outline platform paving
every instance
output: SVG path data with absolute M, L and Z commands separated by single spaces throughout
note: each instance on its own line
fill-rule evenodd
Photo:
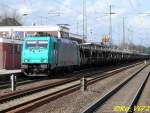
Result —
M 0 69 L 0 77 L 2 75 L 6 75 L 14 73 L 20 73 L 21 71 L 21 69 L 12 70 Z

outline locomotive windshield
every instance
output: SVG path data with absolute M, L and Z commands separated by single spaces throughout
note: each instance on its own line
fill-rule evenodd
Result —
M 26 41 L 26 48 L 29 49 L 35 48 L 46 49 L 48 45 L 48 41 L 44 41 L 40 40 L 42 41 Z
M 49 41 L 38 41 L 38 47 L 41 48 L 47 48 L 48 42 Z
M 26 47 L 27 49 L 34 48 L 36 47 L 37 43 L 36 41 L 26 41 Z

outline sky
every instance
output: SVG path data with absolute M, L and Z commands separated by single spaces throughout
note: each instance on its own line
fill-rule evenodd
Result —
M 150 9 L 149 4 L 150 4 L 150 0 L 86 0 L 87 23 L 87 31 L 88 41 L 96 42 L 100 42 L 102 37 L 105 35 L 109 34 L 109 15 L 106 13 L 109 13 L 109 8 L 110 4 L 112 6 L 112 10 L 115 14 L 112 15 L 112 42 L 116 44 L 122 43 L 123 37 L 123 16 L 125 19 L 125 40 L 127 43 L 131 42 L 135 44 L 140 44 L 146 46 L 150 46 L 150 15 L 147 15 L 150 13 Z M 1 11 L 8 9 L 12 10 L 16 9 L 21 15 L 25 13 L 29 14 L 26 16 L 22 16 L 22 21 L 24 25 L 31 25 L 34 23 L 37 25 L 48 25 L 65 24 L 69 24 L 70 26 L 71 32 L 75 33 L 82 34 L 83 30 L 82 9 L 83 3 L 82 5 L 82 0 L 1 0 L 0 5 L 3 9 Z

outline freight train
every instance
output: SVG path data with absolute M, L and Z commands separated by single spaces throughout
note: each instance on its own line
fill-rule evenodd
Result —
M 86 43 L 84 44 L 79 44 L 75 41 L 72 41 L 68 39 L 60 38 L 55 38 L 51 36 L 42 37 L 40 36 L 34 36 L 30 37 L 26 37 L 23 44 L 22 50 L 21 61 L 22 65 L 21 68 L 25 75 L 30 75 L 34 74 L 45 73 L 46 75 L 50 75 L 54 70 L 61 69 L 69 68 L 70 69 L 80 68 L 86 66 L 92 66 L 109 63 L 115 64 L 114 63 L 130 61 L 137 60 L 142 59 L 140 60 L 147 58 L 147 55 L 128 52 L 123 52 L 119 50 L 114 50 L 107 47 L 101 46 L 97 44 Z

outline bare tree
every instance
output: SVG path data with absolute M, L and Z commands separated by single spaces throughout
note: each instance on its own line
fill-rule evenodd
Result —
M 7 8 L 3 9 L 2 15 L 1 13 L 0 15 L 0 19 L 1 17 L 0 22 L 0 26 L 21 26 L 22 25 L 21 18 L 21 17 L 17 11 L 17 10 L 12 9 L 14 10 L 5 9 Z

